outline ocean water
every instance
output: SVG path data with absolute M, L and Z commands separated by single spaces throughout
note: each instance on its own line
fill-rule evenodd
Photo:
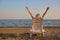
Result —
M 3 19 L 5 20 L 1 19 L 0 20 L 0 27 L 19 27 L 23 26 L 22 27 L 24 26 L 27 27 L 25 26 L 30 27 L 32 26 L 32 20 L 30 19 Z M 44 20 L 43 22 L 43 26 L 60 26 L 60 20 L 54 20 L 50 19 L 52 20 L 47 19 L 49 20 Z

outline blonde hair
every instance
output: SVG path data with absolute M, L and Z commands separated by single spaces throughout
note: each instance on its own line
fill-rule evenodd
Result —
M 36 14 L 36 16 L 35 17 L 41 16 L 39 15 L 41 14 Z

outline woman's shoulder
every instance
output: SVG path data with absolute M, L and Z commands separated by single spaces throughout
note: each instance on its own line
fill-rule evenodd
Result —
M 32 18 L 32 20 L 43 20 L 43 18 Z

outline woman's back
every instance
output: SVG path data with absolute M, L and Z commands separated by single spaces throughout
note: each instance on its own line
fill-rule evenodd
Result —
M 41 18 L 32 18 L 32 29 L 35 30 L 41 30 L 42 29 L 43 19 Z

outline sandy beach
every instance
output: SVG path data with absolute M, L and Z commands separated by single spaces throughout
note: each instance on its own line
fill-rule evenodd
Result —
M 15 34 L 16 36 L 19 36 L 21 34 L 25 35 L 27 33 L 31 32 L 29 30 L 31 29 L 31 27 L 17 27 L 17 28 L 0 28 L 0 34 Z M 46 33 L 45 33 L 45 38 L 44 38 L 46 40 L 46 38 L 48 38 L 47 40 L 49 40 L 49 39 L 54 39 L 54 40 L 56 39 L 59 40 L 60 39 L 60 27 L 44 27 L 44 29 L 46 30 Z M 18 37 L 18 38 L 14 38 L 13 40 L 15 40 L 15 39 L 18 40 L 18 38 L 19 38 L 20 40 L 25 40 L 25 39 L 32 40 L 32 39 L 30 39 L 27 37 L 24 39 L 24 37 L 23 37 L 21 39 Z M 39 38 L 37 38 L 36 40 L 39 40 Z M 0 38 L 2 40 L 1 35 Z M 7 40 L 9 40 L 9 38 Z M 33 40 L 35 40 L 35 38 Z

